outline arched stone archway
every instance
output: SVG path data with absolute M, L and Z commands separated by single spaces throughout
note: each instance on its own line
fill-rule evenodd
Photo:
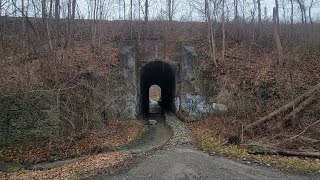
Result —
M 137 57 L 136 48 L 135 46 L 124 46 L 121 51 L 121 62 L 123 66 L 123 72 L 124 82 L 120 82 L 125 90 L 125 94 L 123 94 L 121 98 L 123 103 L 123 111 L 121 111 L 121 115 L 126 118 L 135 118 L 139 115 L 148 112 L 149 98 L 148 94 L 150 86 L 156 84 L 161 87 L 162 101 L 162 107 L 166 109 L 179 113 L 191 120 L 195 120 L 203 114 L 210 112 L 212 110 L 222 108 L 214 103 L 212 104 L 207 102 L 205 98 L 196 93 L 195 83 L 196 79 L 197 55 L 193 46 L 182 46 L 181 53 L 178 57 L 180 59 L 175 59 L 169 60 L 165 58 L 162 59 L 158 57 L 155 59 L 144 60 L 143 57 Z

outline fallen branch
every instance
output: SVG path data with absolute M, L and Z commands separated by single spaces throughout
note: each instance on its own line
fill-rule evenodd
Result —
M 254 122 L 246 126 L 245 125 L 244 132 L 246 132 L 250 129 L 252 129 L 268 121 L 278 114 L 287 110 L 293 106 L 299 103 L 304 99 L 307 97 L 308 97 L 318 90 L 320 89 L 320 83 L 312 87 L 306 92 L 295 99 L 287 104 L 279 108 L 266 116 L 265 116 Z
M 262 124 L 267 122 L 280 113 L 287 111 L 290 108 L 304 100 L 306 98 L 307 98 L 299 107 L 298 105 L 298 110 L 295 110 L 291 113 L 290 114 L 294 115 L 294 114 L 299 112 L 300 111 L 306 106 L 314 100 L 310 97 L 312 97 L 311 95 L 320 89 L 320 83 L 318 84 L 313 86 L 303 94 L 298 97 L 292 101 L 285 105 L 279 108 L 266 116 L 265 116 L 250 124 L 244 127 L 241 133 L 243 133 L 247 132 L 251 129 L 253 129 L 261 125 Z M 228 142 L 228 143 L 233 144 L 240 142 L 240 133 L 236 134 L 235 134 L 229 137 Z
M 302 110 L 307 106 L 313 102 L 316 98 L 316 96 L 317 95 L 313 94 L 311 96 L 306 99 L 306 100 L 299 104 L 299 106 L 297 107 L 283 119 L 287 120 L 286 121 L 292 118 L 293 117 L 294 117 Z
M 315 158 L 320 158 L 320 153 L 318 152 L 304 152 L 290 151 L 286 151 L 278 150 L 280 151 L 274 150 L 263 150 L 265 151 L 248 152 L 249 154 L 258 155 L 273 155 L 290 156 L 302 157 Z
M 294 136 L 286 140 L 291 140 L 298 137 L 307 131 L 307 129 L 319 123 L 320 123 L 320 120 L 319 120 L 315 122 L 306 127 L 302 132 L 297 135 Z

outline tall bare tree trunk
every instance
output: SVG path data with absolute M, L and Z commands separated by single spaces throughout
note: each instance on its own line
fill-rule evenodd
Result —
M 167 4 L 168 8 L 167 6 L 168 12 L 168 16 L 169 22 L 171 22 L 173 18 L 173 2 L 174 4 L 173 0 L 167 0 Z
M 119 14 L 119 21 L 121 18 L 121 0 L 119 0 L 119 10 L 118 8 Z
M 273 9 L 273 20 L 274 36 L 277 48 L 278 54 L 278 63 L 281 65 L 283 65 L 284 61 L 283 53 L 283 49 L 281 43 L 278 31 L 277 22 L 277 11 L 275 6 Z
M 55 39 L 55 43 L 57 47 L 60 46 L 60 32 L 59 28 L 60 18 L 60 0 L 55 0 L 55 23 L 54 27 Z
M 44 22 L 47 15 L 46 12 L 47 14 L 46 9 L 46 0 L 41 0 L 42 4 L 41 2 L 42 6 L 42 18 Z
M 260 25 L 262 23 L 262 19 L 261 15 L 262 17 L 261 6 L 261 0 L 257 0 L 258 8 L 258 21 Z
M 222 61 L 226 60 L 225 59 L 225 0 L 222 0 Z
M 239 17 L 239 15 L 238 12 L 239 14 L 238 8 L 239 0 L 234 0 L 234 17 L 235 21 L 238 21 Z
M 21 31 L 22 29 L 22 47 L 25 51 L 26 47 L 26 27 L 24 14 L 25 10 L 24 4 L 24 0 L 21 0 L 21 9 L 23 17 L 21 18 L 22 22 Z
M 130 0 L 130 38 L 133 39 L 133 0 Z
M 138 14 L 139 17 L 139 20 L 141 20 L 141 0 L 137 0 L 139 1 L 138 4 L 139 7 L 138 8 L 139 14 L 138 12 L 139 16 Z
M 2 0 L 0 0 L 0 18 L 2 15 Z
M 294 9 L 293 4 L 293 0 L 290 0 L 291 6 L 291 15 L 290 19 L 291 23 L 291 29 L 293 25 L 293 9 L 294 11 L 293 7 Z
M 124 21 L 126 18 L 126 4 L 125 0 L 123 0 L 123 7 L 124 7 L 123 11 L 124 17 L 123 15 L 124 19 L 123 17 Z
M 279 33 L 280 30 L 280 26 L 279 22 L 280 24 L 279 17 L 279 5 L 278 0 L 275 0 L 275 4 L 276 8 L 275 6 L 276 14 L 276 25 L 278 33 Z
M 312 17 L 311 13 L 312 15 L 311 10 L 312 8 L 314 4 L 313 5 L 314 0 L 311 0 L 311 1 L 308 11 L 309 9 L 308 13 L 309 11 L 309 20 L 312 25 L 313 23 Z
M 92 33 L 91 49 L 92 53 L 95 49 L 96 45 L 96 34 L 97 30 L 96 25 L 96 19 L 97 15 L 96 17 L 97 11 L 97 0 L 94 0 L 93 18 Z
M 148 17 L 149 19 L 148 15 L 149 11 L 148 13 L 149 9 L 149 7 L 148 0 L 145 0 L 145 21 L 148 21 Z
M 46 23 L 47 35 L 49 47 L 50 52 L 54 51 L 53 50 L 52 42 L 51 37 L 51 29 L 50 25 L 52 17 L 52 12 L 53 0 L 50 0 L 50 5 L 49 14 L 49 18 L 46 18 Z
M 216 56 L 215 38 L 214 34 L 213 23 L 211 17 L 211 13 L 209 3 L 208 1 L 210 0 L 206 0 L 205 2 L 208 9 L 207 10 L 207 21 L 209 33 L 208 37 L 209 41 L 210 50 L 210 54 L 215 66 L 218 67 Z

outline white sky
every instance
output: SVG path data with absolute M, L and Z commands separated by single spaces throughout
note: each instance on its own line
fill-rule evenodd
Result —
M 203 21 L 203 13 L 200 13 L 198 9 L 204 9 L 203 0 L 175 0 L 176 4 L 177 4 L 174 16 L 174 20 L 181 21 L 179 20 L 188 21 Z M 103 19 L 112 20 L 119 20 L 119 1 L 121 2 L 120 7 L 120 19 L 124 19 L 124 14 L 123 1 L 126 4 L 125 19 L 129 19 L 130 11 L 130 0 L 96 0 L 99 1 L 104 2 L 103 7 Z M 149 20 L 160 19 L 167 19 L 166 12 L 166 0 L 149 0 Z M 255 11 L 255 16 L 257 20 L 257 8 L 255 9 L 253 0 L 239 0 L 239 16 L 242 18 L 243 14 L 248 21 L 251 16 L 251 12 Z M 77 18 L 89 18 L 88 4 L 93 3 L 95 0 L 77 0 Z M 279 0 L 280 10 L 280 18 L 289 21 L 291 8 L 290 0 Z M 274 6 L 274 0 L 262 0 L 261 4 L 262 8 L 262 18 L 264 18 L 264 8 L 266 7 L 268 19 L 272 16 L 272 9 Z M 25 6 L 28 6 L 28 16 L 35 16 L 34 6 L 31 2 L 35 2 L 36 8 L 41 9 L 41 0 L 24 0 Z M 10 16 L 14 15 L 12 6 L 8 6 L 13 0 L 2 0 L 2 15 L 6 14 Z M 320 0 L 314 0 L 317 4 L 312 9 L 312 15 L 313 21 L 320 20 Z M 226 0 L 226 9 L 229 9 L 229 14 L 231 20 L 234 16 L 233 7 L 233 0 Z M 62 18 L 67 16 L 67 4 L 68 0 L 61 0 L 61 14 Z M 134 5 L 133 16 L 134 20 L 139 18 L 138 9 L 138 0 L 133 0 Z M 301 20 L 297 2 L 294 6 L 294 20 L 298 22 Z M 141 0 L 141 20 L 144 16 L 144 4 L 145 0 Z M 21 7 L 21 0 L 15 0 L 18 7 Z M 307 7 L 309 7 L 311 0 L 304 0 Z M 221 7 L 217 12 L 219 18 L 221 14 Z M 40 17 L 40 10 L 36 15 Z M 21 13 L 17 13 L 16 16 L 21 16 Z M 284 15 L 283 7 L 286 10 Z M 50 0 L 46 0 L 48 5 Z

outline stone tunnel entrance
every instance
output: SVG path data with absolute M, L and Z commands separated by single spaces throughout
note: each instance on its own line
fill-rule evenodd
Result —
M 130 45 L 122 47 L 120 61 L 123 67 L 122 78 L 123 76 L 122 88 L 124 92 L 119 99 L 121 103 L 122 107 L 119 112 L 122 117 L 134 119 L 138 117 L 139 115 L 149 113 L 149 90 L 152 85 L 158 85 L 161 90 L 160 105 L 162 109 L 172 111 L 189 120 L 195 120 L 203 115 L 215 110 L 220 110 L 224 106 L 215 103 L 207 102 L 205 98 L 200 95 L 196 92 L 196 84 L 197 54 L 193 46 L 181 46 L 181 53 L 174 59 L 170 59 L 165 57 L 161 57 L 156 53 L 154 58 L 145 58 L 139 54 L 135 45 Z
M 141 69 L 140 78 L 140 85 L 141 105 L 141 109 L 143 113 L 148 113 L 149 111 L 149 88 L 153 85 L 158 85 L 161 89 L 161 95 L 160 99 L 159 104 L 163 111 L 164 110 L 174 110 L 174 101 L 176 94 L 176 81 L 175 72 L 173 68 L 168 64 L 162 61 L 152 61 L 147 64 Z

